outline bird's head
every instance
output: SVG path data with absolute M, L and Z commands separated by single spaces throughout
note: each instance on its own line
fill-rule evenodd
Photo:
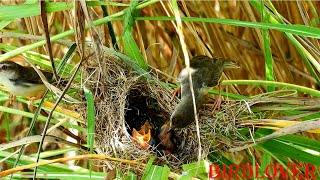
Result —
M 19 69 L 22 69 L 20 65 L 14 62 L 10 61 L 4 61 L 6 62 L 1 62 L 0 65 L 0 81 L 7 79 L 15 79 L 18 75 L 18 73 L 17 72 L 21 70 Z
M 190 64 L 191 67 L 196 69 L 199 68 L 203 67 L 214 68 L 239 68 L 239 66 L 236 61 L 231 60 L 227 59 L 219 58 L 212 58 L 207 56 L 201 55 L 200 55 L 192 58 Z

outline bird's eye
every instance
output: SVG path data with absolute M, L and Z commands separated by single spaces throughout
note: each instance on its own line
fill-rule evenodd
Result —
M 8 66 L 4 65 L 2 67 L 1 65 L 1 70 L 7 70 L 8 68 Z

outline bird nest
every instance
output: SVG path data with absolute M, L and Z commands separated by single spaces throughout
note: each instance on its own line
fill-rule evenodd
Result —
M 179 102 L 178 98 L 172 100 L 172 92 L 156 81 L 149 81 L 141 75 L 136 74 L 130 67 L 118 58 L 114 56 L 106 54 L 97 62 L 93 57 L 83 64 L 83 68 L 85 84 L 94 94 L 95 100 L 95 139 L 96 151 L 100 154 L 130 160 L 140 160 L 145 164 L 150 156 L 158 156 L 157 161 L 154 162 L 159 165 L 166 164 L 173 169 L 178 170 L 182 164 L 198 161 L 198 141 L 195 123 L 186 128 L 179 130 L 174 130 L 173 142 L 176 146 L 175 152 L 171 154 L 167 154 L 161 153 L 157 146 L 153 146 L 148 149 L 143 149 L 134 142 L 132 136 L 132 128 L 139 129 L 147 119 L 153 127 L 161 128 L 165 121 L 169 121 L 170 116 Z M 226 105 L 224 109 L 219 113 L 214 115 L 207 106 L 199 110 L 199 122 L 202 148 L 201 151 L 202 159 L 205 159 L 210 152 L 225 147 L 231 140 L 227 141 L 220 135 L 223 134 L 227 135 L 236 132 L 238 115 L 246 109 L 244 105 L 233 103 L 233 105 Z M 82 105 L 83 112 L 85 112 L 86 107 Z M 154 78 L 158 75 L 151 73 Z M 135 112 L 129 111 L 133 109 L 137 109 Z M 122 171 L 124 165 L 122 164 Z

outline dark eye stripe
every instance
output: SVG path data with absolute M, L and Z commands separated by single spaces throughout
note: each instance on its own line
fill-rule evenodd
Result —
M 0 70 L 7 70 L 12 69 L 12 66 L 8 65 L 2 65 L 1 67 L 0 65 Z

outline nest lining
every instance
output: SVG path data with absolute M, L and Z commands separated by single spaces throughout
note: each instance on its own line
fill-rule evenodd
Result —
M 92 58 L 83 66 L 83 70 L 86 81 L 85 84 L 95 94 L 95 109 L 96 113 L 95 118 L 96 125 L 95 130 L 95 140 L 98 151 L 108 156 L 131 160 L 144 160 L 144 164 L 150 156 L 155 155 L 151 151 L 156 149 L 143 150 L 133 143 L 131 135 L 127 130 L 128 128 L 125 119 L 125 114 L 128 106 L 127 97 L 132 90 L 138 90 L 144 95 L 154 98 L 163 112 L 168 115 L 164 121 L 168 120 L 175 107 L 179 102 L 178 98 L 171 101 L 172 94 L 162 86 L 154 82 L 147 82 L 143 77 L 138 75 L 124 63 L 116 57 L 105 54 L 103 58 L 98 61 Z M 246 111 L 246 105 L 234 103 L 225 105 L 221 112 L 213 115 L 211 111 L 204 107 L 199 112 L 199 121 L 202 149 L 202 159 L 205 159 L 210 152 L 220 148 L 220 145 L 228 143 L 228 141 L 221 140 L 218 135 L 223 134 L 227 135 L 236 131 L 237 125 L 237 118 L 241 112 Z M 174 154 L 159 157 L 157 163 L 161 164 L 166 163 L 170 167 L 177 170 L 183 164 L 197 161 L 198 155 L 198 144 L 195 122 L 187 128 L 175 131 L 177 150 Z M 82 109 L 87 109 L 83 105 Z

